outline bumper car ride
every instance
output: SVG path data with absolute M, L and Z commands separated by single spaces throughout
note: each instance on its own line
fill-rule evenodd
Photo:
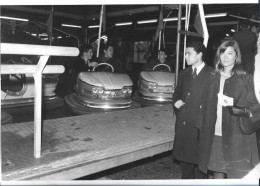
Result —
M 96 111 L 108 110 L 123 109 L 131 107 L 132 102 L 131 98 L 133 82 L 127 74 L 122 74 L 110 72 L 100 71 L 94 71 L 90 72 L 82 72 L 78 75 L 75 93 L 65 97 L 65 101 L 70 107 L 72 112 L 80 114 L 87 112 L 91 110 Z
M 171 103 L 173 94 L 175 89 L 175 73 L 170 72 L 158 71 L 142 71 L 140 74 L 138 82 L 138 87 L 133 98 L 134 99 L 138 101 L 144 105 L 149 105 L 166 104 Z
M 34 79 L 32 74 L 24 74 L 20 75 L 2 75 L 1 90 L 1 105 L 2 109 L 11 113 L 22 113 L 29 112 L 33 111 L 34 107 Z M 42 90 L 43 98 L 42 97 L 43 103 L 43 109 L 51 109 L 59 107 L 64 104 L 63 98 L 56 96 L 55 91 L 58 81 L 58 75 L 43 75 L 43 86 Z

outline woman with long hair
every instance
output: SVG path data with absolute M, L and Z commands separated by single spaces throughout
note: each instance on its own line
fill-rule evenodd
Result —
M 199 168 L 205 173 L 212 173 L 214 178 L 241 178 L 247 174 L 259 161 L 256 136 L 255 132 L 249 135 L 242 134 L 238 124 L 238 117 L 246 117 L 253 121 L 256 121 L 260 119 L 260 106 L 257 101 L 254 91 L 253 76 L 242 69 L 241 62 L 241 53 L 238 44 L 235 40 L 226 40 L 218 48 L 215 59 L 215 70 L 211 75 L 205 97 L 205 102 L 202 107 L 203 109 L 202 125 L 200 133 L 199 156 Z

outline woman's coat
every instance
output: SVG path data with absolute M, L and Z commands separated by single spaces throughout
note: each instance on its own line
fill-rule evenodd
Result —
M 243 135 L 241 132 L 237 122 L 238 118 L 237 116 L 232 116 L 226 107 L 223 107 L 222 114 L 222 129 L 223 147 L 224 159 L 227 163 L 227 178 L 241 178 L 247 174 L 259 161 L 257 142 L 255 131 L 252 135 Z M 203 114 L 202 125 L 200 133 L 199 158 L 199 168 L 206 173 L 210 158 L 215 128 L 217 108 L 217 101 L 218 103 L 217 95 L 219 91 L 220 76 L 219 72 L 211 75 L 207 92 Z M 248 107 L 253 115 L 251 120 L 256 121 L 260 119 L 260 106 L 257 101 L 254 92 L 252 76 L 248 74 L 244 75 L 239 75 L 235 72 L 230 78 L 225 81 L 223 92 L 224 95 L 234 98 L 234 103 L 241 107 Z

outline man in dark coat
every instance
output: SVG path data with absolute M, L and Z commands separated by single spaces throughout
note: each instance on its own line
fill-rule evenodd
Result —
M 203 60 L 206 49 L 201 41 L 195 41 L 188 43 L 185 53 L 185 57 L 187 64 L 191 66 L 185 69 L 180 72 L 177 86 L 173 95 L 173 105 L 175 112 L 176 117 L 175 134 L 173 153 L 174 159 L 178 160 L 180 163 L 182 174 L 182 179 L 192 179 L 196 178 L 201 179 L 206 178 L 206 175 L 205 175 L 197 169 L 198 161 L 198 153 L 199 133 L 199 129 L 201 125 L 201 114 L 203 97 L 202 95 L 210 75 L 213 70 L 214 69 L 205 64 Z
M 120 38 L 119 36 L 118 41 L 115 46 L 115 57 L 121 61 L 122 65 L 123 68 L 126 73 L 127 70 L 127 63 L 126 58 L 129 51 L 128 46 L 128 44 L 127 43 L 123 41 L 121 37 Z
M 247 20 L 243 20 L 240 24 L 241 31 L 235 33 L 234 35 L 234 39 L 238 42 L 240 49 L 242 57 L 242 64 L 245 70 L 250 73 L 253 74 L 254 70 L 254 53 L 256 41 L 257 41 L 256 34 L 249 29 L 250 28 L 249 21 Z

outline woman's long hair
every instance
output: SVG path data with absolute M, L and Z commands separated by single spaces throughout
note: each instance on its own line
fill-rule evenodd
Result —
M 232 74 L 235 72 L 240 75 L 241 74 L 246 74 L 246 73 L 241 64 L 242 62 L 241 54 L 240 49 L 238 43 L 234 40 L 228 40 L 226 41 L 225 41 L 219 46 L 215 56 L 215 72 L 218 72 L 223 70 L 224 68 L 223 64 L 221 62 L 220 55 L 225 52 L 228 47 L 232 47 L 236 53 L 236 58 L 234 66 L 231 71 L 231 75 Z

